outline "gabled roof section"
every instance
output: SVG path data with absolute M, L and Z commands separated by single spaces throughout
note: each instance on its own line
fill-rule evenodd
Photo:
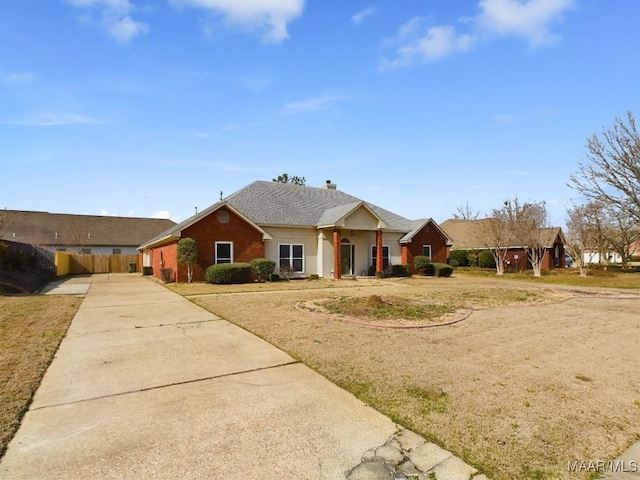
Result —
M 448 236 L 446 232 L 435 222 L 430 218 L 427 219 L 417 220 L 413 222 L 414 226 L 412 230 L 403 236 L 399 241 L 399 243 L 410 243 L 415 235 L 424 228 L 430 224 L 435 227 L 438 232 L 446 239 L 447 245 L 451 246 L 453 243 L 452 239 Z
M 175 225 L 173 221 L 165 219 L 64 214 L 33 211 L 0 210 L 1 238 L 7 240 L 49 246 L 82 246 L 135 247 L 149 238 Z
M 256 224 L 264 226 L 285 226 L 317 228 L 321 226 L 333 225 L 335 221 L 341 219 L 362 205 L 385 224 L 387 230 L 406 232 L 410 227 L 411 221 L 386 210 L 336 189 L 319 188 L 274 182 L 256 181 L 229 196 L 225 200 L 237 210 L 242 212 Z
M 155 237 L 138 246 L 139 250 L 151 247 L 158 246 L 178 240 L 182 237 L 182 231 L 223 207 L 225 207 L 230 210 L 262 234 L 263 240 L 272 239 L 271 235 L 250 219 L 231 205 L 226 201 L 220 201 L 199 213 L 168 229 L 162 232 Z
M 363 208 L 371 214 L 378 222 L 378 227 L 383 229 L 389 227 L 386 223 L 367 203 L 363 201 L 360 201 L 349 204 L 342 205 L 325 210 L 315 226 L 321 228 L 337 226 L 343 226 L 345 219 L 359 209 Z
M 470 221 L 451 219 L 442 223 L 441 227 L 452 241 L 452 248 L 457 249 L 482 249 L 486 248 L 482 235 L 482 223 L 487 219 Z
M 483 239 L 482 232 L 482 225 L 492 219 L 484 219 L 467 221 L 455 219 L 451 219 L 442 223 L 441 228 L 449 234 L 453 242 L 452 249 L 482 249 L 487 248 Z M 560 227 L 547 227 L 538 230 L 539 240 L 541 244 L 548 248 L 553 246 L 558 236 L 562 243 L 567 244 L 564 235 Z M 522 248 L 524 242 L 516 240 L 510 248 Z
M 548 228 L 543 228 L 539 230 L 541 244 L 547 247 L 552 247 L 558 238 L 559 238 L 562 244 L 566 246 L 566 239 L 562 230 L 560 227 L 550 227 Z

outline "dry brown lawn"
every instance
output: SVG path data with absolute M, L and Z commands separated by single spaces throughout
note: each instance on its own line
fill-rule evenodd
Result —
M 28 295 L 11 297 L 0 295 L 0 457 L 4 454 L 8 443 L 17 429 L 26 410 L 70 323 L 81 302 L 79 298 L 69 297 Z
M 172 286 L 198 304 L 278 346 L 394 420 L 451 451 L 496 480 L 517 479 L 590 478 L 588 474 L 568 472 L 568 462 L 613 459 L 640 437 L 640 324 L 638 291 L 527 283 L 456 275 L 451 278 L 416 278 L 392 280 L 303 281 L 239 286 L 187 285 Z M 328 313 L 299 309 L 300 303 L 332 298 L 373 295 L 412 298 L 473 310 L 471 316 L 460 322 L 445 327 L 398 329 L 364 327 Z

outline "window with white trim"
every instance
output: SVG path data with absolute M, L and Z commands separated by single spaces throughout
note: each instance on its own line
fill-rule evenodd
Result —
M 388 245 L 383 245 L 382 249 L 383 257 L 383 269 L 386 269 L 389 265 L 389 255 L 390 249 Z M 371 265 L 377 268 L 377 249 L 376 245 L 372 245 L 371 250 Z
M 215 264 L 233 263 L 233 242 L 215 242 Z
M 279 258 L 278 267 L 291 267 L 292 271 L 296 273 L 304 273 L 304 245 L 300 244 L 279 244 Z
M 423 256 L 425 256 L 431 259 L 431 245 L 423 245 Z

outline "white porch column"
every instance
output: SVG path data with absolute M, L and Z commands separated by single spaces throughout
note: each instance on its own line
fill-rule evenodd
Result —
M 318 233 L 317 254 L 317 273 L 319 277 L 324 277 L 323 267 L 324 265 L 324 254 L 323 256 L 324 250 L 324 241 L 326 238 L 323 232 Z

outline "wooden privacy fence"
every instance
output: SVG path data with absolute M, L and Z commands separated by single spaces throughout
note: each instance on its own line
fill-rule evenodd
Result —
M 29 244 L 4 240 L 0 242 L 5 245 L 10 252 L 22 256 L 30 265 L 39 269 L 54 272 L 55 270 L 54 253 L 47 250 L 46 249 Z M 19 258 L 13 261 L 19 262 Z
M 59 269 L 58 275 L 69 274 L 75 275 L 77 274 L 100 273 L 125 273 L 129 271 L 129 264 L 135 263 L 137 272 L 141 271 L 141 267 L 139 264 L 139 256 L 136 254 L 83 254 L 67 253 L 63 256 L 68 258 L 68 271 L 63 271 L 67 269 Z M 62 256 L 57 260 L 62 260 Z

